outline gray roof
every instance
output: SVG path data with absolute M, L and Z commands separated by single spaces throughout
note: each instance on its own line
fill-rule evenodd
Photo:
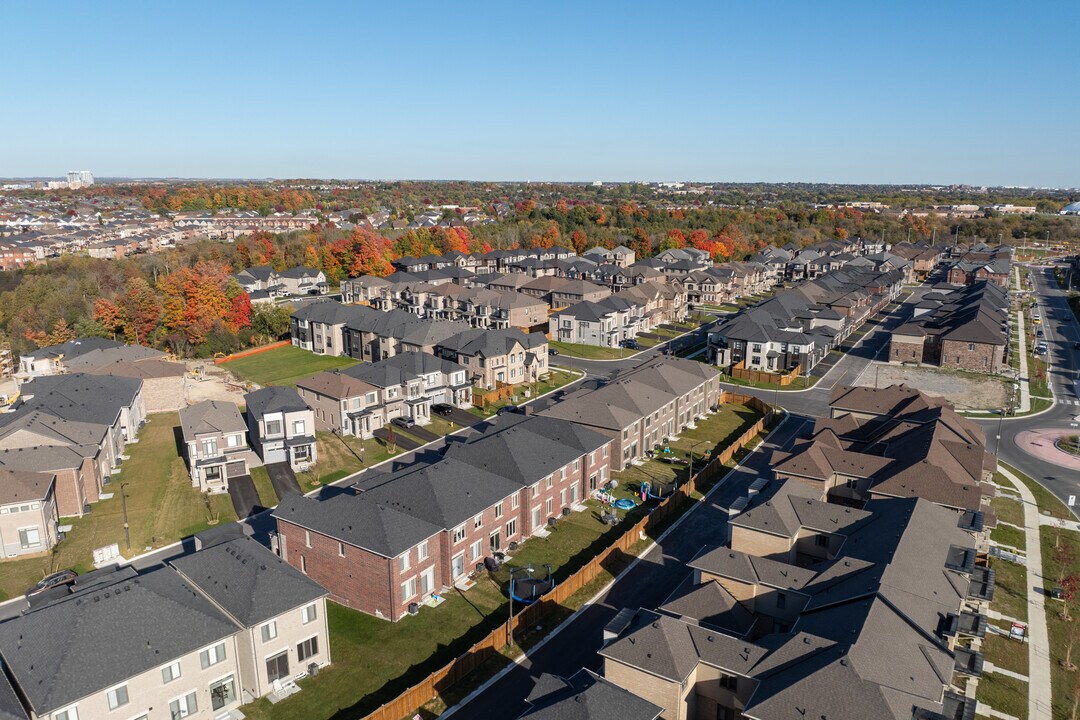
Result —
M 179 417 L 185 441 L 191 442 L 197 435 L 209 433 L 228 432 L 245 432 L 247 428 L 236 404 L 226 401 L 207 400 L 180 410 Z
M 526 700 L 533 706 L 519 717 L 530 720 L 656 720 L 664 709 L 583 668 L 568 680 L 543 674 Z
M 0 469 L 0 504 L 17 503 L 43 499 L 47 497 L 55 481 L 55 475 L 51 473 L 43 473 Z
M 170 564 L 213 600 L 240 624 L 251 627 L 326 595 L 327 591 L 252 538 L 246 536 L 229 540 L 172 560 Z
M 23 615 L 0 623 L 0 651 L 8 671 L 36 714 L 40 716 L 237 633 L 238 627 L 169 568 L 162 567 L 135 578 L 121 572 L 113 584 L 104 582 L 28 611 Z
M 0 671 L 0 720 L 28 720 L 28 716 L 23 706 L 10 682 L 4 673 Z
M 297 392 L 295 388 L 286 386 L 268 386 L 244 395 L 246 409 L 249 415 L 258 418 L 269 413 L 284 413 L 306 411 L 308 407 Z
M 108 339 L 92 337 L 85 337 L 75 339 L 61 344 L 44 347 L 25 353 L 25 357 L 40 358 L 63 358 L 65 362 L 78 357 L 94 350 L 123 347 L 123 343 Z
M 410 548 L 440 532 L 443 528 L 359 495 L 340 494 L 321 501 L 295 494 L 287 494 L 273 511 L 274 517 L 317 532 L 388 558 L 395 557 Z
M 21 389 L 24 397 L 30 396 L 24 406 L 68 420 L 99 423 L 110 426 L 114 424 L 122 408 L 131 406 L 143 386 L 140 379 L 108 375 L 93 375 L 80 373 L 40 377 L 24 384 Z

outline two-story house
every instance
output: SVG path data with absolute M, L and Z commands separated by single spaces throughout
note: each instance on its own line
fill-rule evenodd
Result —
M 52 473 L 15 471 L 0 469 L 0 549 L 4 553 L 1 559 L 16 558 L 24 555 L 45 552 L 52 548 L 58 541 L 58 524 L 59 520 L 55 492 L 56 475 Z
M 312 411 L 294 388 L 286 386 L 270 386 L 245 394 L 247 426 L 253 449 L 261 457 L 263 464 L 287 462 L 293 470 L 302 471 L 308 469 L 317 462 L 317 447 L 315 435 L 315 417 Z
M 235 403 L 213 400 L 207 400 L 180 410 L 180 419 L 186 459 L 193 486 L 202 492 L 223 493 L 228 491 L 228 482 L 230 478 L 248 475 L 251 467 L 262 465 L 260 459 L 250 448 L 247 441 L 247 427 Z

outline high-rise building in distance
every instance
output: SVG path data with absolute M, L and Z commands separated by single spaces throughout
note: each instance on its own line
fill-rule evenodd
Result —
M 93 175 L 91 171 L 81 170 L 79 171 L 68 171 L 67 178 L 69 186 L 75 187 L 92 185 L 94 181 Z

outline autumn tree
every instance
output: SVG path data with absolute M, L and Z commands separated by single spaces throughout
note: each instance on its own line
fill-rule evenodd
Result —
M 686 238 L 682 230 L 678 229 L 671 229 L 667 234 L 658 247 L 660 251 L 671 249 L 683 249 L 686 245 Z
M 124 329 L 125 321 L 123 311 L 115 304 L 111 301 L 105 298 L 99 298 L 94 301 L 92 319 L 100 325 L 115 338 Z
M 144 278 L 136 276 L 130 279 L 126 285 L 124 295 L 121 300 L 122 317 L 124 325 L 123 330 L 126 341 L 130 343 L 146 344 L 150 336 L 159 326 L 162 312 L 160 299 Z

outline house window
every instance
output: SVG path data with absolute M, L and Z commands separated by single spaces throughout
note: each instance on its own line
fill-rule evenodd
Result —
M 501 518 L 503 514 L 503 509 L 501 502 L 495 506 L 495 518 L 497 519 Z
M 109 710 L 115 710 L 129 703 L 128 690 L 126 684 L 111 689 L 106 693 Z
M 264 624 L 260 627 L 262 642 L 265 643 L 271 641 L 277 637 L 276 621 L 271 621 Z
M 39 547 L 41 545 L 40 528 L 36 527 L 29 527 L 27 528 L 22 528 L 18 530 L 21 548 L 26 549 Z
M 475 516 L 474 521 L 474 529 L 480 529 L 483 525 L 483 518 L 482 514 Z
M 339 557 L 345 558 L 345 547 L 344 543 L 340 542 L 338 544 L 338 551 Z
M 416 578 L 412 577 L 402 584 L 402 600 L 405 602 L 416 595 Z
M 187 717 L 198 712 L 197 695 L 195 691 L 192 691 L 187 694 L 170 702 L 169 706 L 172 720 L 176 720 Z
M 161 671 L 162 680 L 163 684 L 167 684 L 181 677 L 181 670 L 179 661 L 176 661 L 162 668 Z
M 317 620 L 317 605 L 314 603 L 305 606 L 302 611 L 302 624 L 308 624 Z
M 202 452 L 205 457 L 214 457 L 217 453 L 217 442 L 216 438 L 207 438 L 202 441 Z
M 418 561 L 422 561 L 428 559 L 428 543 L 425 541 L 417 546 Z
M 464 524 L 453 530 L 452 538 L 452 542 L 456 544 L 464 539 L 466 533 Z
M 280 420 L 267 420 L 265 423 L 265 431 L 267 436 L 274 436 L 282 434 L 282 424 Z
M 366 404 L 370 405 L 376 403 L 376 393 L 372 392 L 366 394 L 365 399 Z
M 737 686 L 737 677 L 725 674 L 721 674 L 719 681 L 719 686 L 723 689 L 734 691 Z
M 776 605 L 777 609 L 786 609 L 786 594 L 779 591 L 776 595 Z
M 545 482 L 546 489 L 551 489 L 553 484 L 553 476 L 548 476 L 546 479 L 546 484 Z
M 212 708 L 214 710 L 219 710 L 236 701 L 237 697 L 235 687 L 235 682 L 233 676 L 229 676 L 223 679 L 214 682 L 209 686 Z
M 300 568 L 302 573 L 307 574 L 306 556 L 302 555 L 300 557 Z
M 482 553 L 482 541 L 477 541 L 472 544 L 470 551 L 470 560 L 475 562 L 481 557 Z
M 519 497 L 516 493 L 511 496 L 510 500 L 511 504 L 511 509 L 515 509 L 519 507 Z
M 506 528 L 506 534 L 508 538 L 510 538 L 516 535 L 516 519 L 512 519 L 507 523 Z
M 199 655 L 201 668 L 206 669 L 225 660 L 226 658 L 225 643 L 218 643 L 218 644 L 201 651 Z
M 546 501 L 545 505 L 546 515 L 551 516 L 553 512 L 553 500 L 554 499 L 550 498 Z
M 531 496 L 533 497 L 537 497 L 539 493 L 539 483 L 532 485 L 531 488 Z
M 230 435 L 226 437 L 226 446 L 230 448 L 234 448 L 239 446 L 240 435 Z
M 77 706 L 70 706 L 70 707 L 53 714 L 53 720 L 79 720 L 79 714 L 78 716 Z
M 815 538 L 815 546 L 820 547 L 827 547 L 829 543 L 829 539 L 828 536 L 822 535 L 816 535 Z
M 305 531 L 305 546 L 309 548 L 311 548 L 311 538 L 310 531 L 306 530 Z
M 293 436 L 303 436 L 305 432 L 306 425 L 304 420 L 297 420 L 293 422 L 292 426 Z
M 298 660 L 302 662 L 318 654 L 318 637 L 312 637 L 297 644 L 297 650 Z
M 399 559 L 399 570 L 403 573 L 409 569 L 410 565 L 410 551 L 406 551 Z

